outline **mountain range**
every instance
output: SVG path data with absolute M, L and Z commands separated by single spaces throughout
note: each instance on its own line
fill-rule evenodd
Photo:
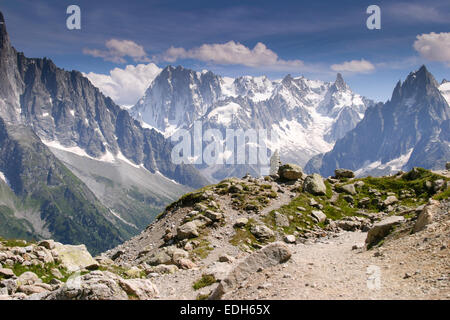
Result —
M 288 75 L 281 80 L 273 81 L 264 76 L 258 77 L 245 76 L 234 79 L 216 75 L 209 71 L 198 72 L 180 67 L 168 66 L 156 77 L 144 95 L 129 112 L 145 127 L 154 128 L 169 137 L 181 129 L 193 130 L 194 121 L 200 121 L 204 129 L 218 129 L 224 137 L 227 129 L 263 129 L 276 133 L 277 139 L 265 141 L 272 152 L 279 149 L 282 161 L 293 162 L 303 165 L 313 156 L 331 150 L 336 140 L 344 136 L 346 132 L 354 128 L 363 117 L 365 110 L 375 103 L 355 93 L 349 88 L 339 73 L 334 83 L 326 82 Z M 233 175 L 242 175 L 248 172 L 255 175 L 262 174 L 259 166 L 241 165 L 220 165 L 213 167 L 197 166 L 210 180 L 218 180 Z
M 354 170 L 358 176 L 371 175 L 378 176 L 395 172 L 401 170 L 409 170 L 413 167 L 418 166 L 430 169 L 443 169 L 450 158 L 450 132 L 449 83 L 444 80 L 440 85 L 424 65 L 419 70 L 410 73 L 404 82 L 399 81 L 393 91 L 391 99 L 367 109 L 363 120 L 352 130 L 347 133 L 343 138 L 338 140 L 332 150 L 324 154 L 319 155 L 309 161 L 305 169 L 310 172 L 319 172 L 324 176 L 332 175 L 336 167 L 342 167 Z
M 336 168 L 352 169 L 359 176 L 384 175 L 418 166 L 430 169 L 442 169 L 450 158 L 450 82 L 444 80 L 439 84 L 424 66 L 408 75 L 404 82 L 398 81 L 390 100 L 385 103 L 377 103 L 352 91 L 339 73 L 333 83 L 287 75 L 281 80 L 271 80 L 264 76 L 221 77 L 210 71 L 199 72 L 181 67 L 166 66 L 152 82 L 142 98 L 128 111 L 107 97 L 78 71 L 68 71 L 58 68 L 50 59 L 28 58 L 11 45 L 3 16 L 0 11 L 0 138 L 0 236 L 30 239 L 52 238 L 58 241 L 71 244 L 84 243 L 92 253 L 105 251 L 140 233 L 170 203 L 186 192 L 232 176 L 268 174 L 268 164 L 229 164 L 210 166 L 204 163 L 189 163 L 175 164 L 172 158 L 174 143 L 171 138 L 184 129 L 194 137 L 196 123 L 200 123 L 204 132 L 208 129 L 215 129 L 225 137 L 228 129 L 245 130 L 265 130 L 276 134 L 277 139 L 263 141 L 272 153 L 278 150 L 282 162 L 302 165 L 308 173 L 318 172 L 324 176 L 331 176 Z M 204 147 L 208 144 L 202 139 L 200 143 Z
M 0 15 L 0 95 L 0 114 L 2 131 L 0 170 L 4 189 L 10 189 L 22 204 L 12 206 L 9 195 L 1 198 L 0 202 L 8 219 L 1 222 L 3 226 L 12 224 L 31 237 L 41 237 L 50 236 L 66 243 L 85 243 L 90 250 L 99 251 L 107 249 L 142 230 L 164 206 L 192 188 L 203 186 L 208 182 L 190 165 L 174 165 L 170 159 L 171 142 L 154 130 L 145 129 L 124 110 L 106 97 L 78 71 L 66 71 L 57 67 L 48 59 L 31 59 L 16 51 L 11 45 L 3 15 Z

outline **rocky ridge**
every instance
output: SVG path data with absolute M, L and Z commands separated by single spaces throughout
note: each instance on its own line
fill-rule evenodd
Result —
M 418 251 L 424 261 L 442 258 L 432 273 L 430 264 L 423 263 L 425 271 L 418 279 L 430 279 L 439 273 L 439 279 L 422 283 L 423 292 L 413 291 L 420 297 L 442 298 L 449 279 L 441 275 L 448 266 L 448 243 L 444 235 L 448 233 L 450 172 L 443 170 L 439 174 L 419 168 L 392 176 L 376 178 L 354 178 L 353 171 L 337 169 L 334 177 L 307 176 L 298 166 L 280 166 L 279 174 L 262 178 L 246 176 L 241 179 L 231 178 L 188 194 L 168 206 L 148 228 L 138 236 L 88 262 L 81 267 L 81 272 L 74 284 L 72 280 L 51 288 L 46 286 L 46 291 L 28 294 L 18 287 L 14 293 L 3 291 L 3 298 L 14 299 L 196 299 L 309 298 L 359 298 L 361 289 L 369 296 L 383 298 L 382 292 L 388 296 L 389 285 L 397 288 L 398 298 L 408 297 L 409 287 L 418 283 L 407 282 L 406 288 L 397 284 L 405 279 L 396 277 L 394 284 L 385 284 L 386 291 L 364 291 L 361 271 L 355 270 L 356 265 L 364 271 L 370 263 L 380 259 L 398 275 L 398 266 L 394 266 L 384 256 L 394 260 L 395 254 L 409 243 L 433 243 L 432 247 Z M 16 265 L 23 263 L 16 247 L 6 249 L 4 244 L 1 249 L 2 277 L 1 287 L 6 287 L 12 277 L 16 281 L 22 274 Z M 63 276 L 68 274 L 60 253 L 52 257 Z M 357 289 L 353 290 L 349 282 L 352 271 L 359 278 Z M 48 244 L 41 243 L 27 248 L 33 255 Z M 335 285 L 330 281 L 337 269 L 346 275 L 340 275 Z M 413 262 L 413 257 L 404 252 L 401 258 Z M 312 272 L 317 264 L 327 273 Z M 415 274 L 405 270 L 406 279 Z M 309 296 L 303 294 L 306 285 Z M 395 277 L 389 270 L 388 277 Z M 300 277 L 302 281 L 291 281 Z

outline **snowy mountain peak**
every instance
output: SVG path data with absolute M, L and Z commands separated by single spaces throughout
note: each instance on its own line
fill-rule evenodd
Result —
M 145 126 L 153 127 L 168 137 L 180 129 L 192 130 L 194 121 L 201 121 L 205 129 L 219 129 L 224 137 L 227 129 L 258 129 L 274 130 L 278 135 L 280 141 L 268 147 L 272 150 L 279 149 L 283 161 L 295 162 L 303 166 L 311 156 L 330 150 L 337 139 L 356 126 L 366 110 L 373 102 L 351 91 L 339 74 L 335 83 L 307 79 L 303 76 L 295 77 L 289 74 L 280 80 L 271 80 L 264 76 L 243 76 L 236 78 L 222 77 L 210 72 L 198 72 L 187 69 L 167 67 L 157 76 L 140 101 L 131 110 L 132 115 Z M 220 174 L 208 173 L 219 179 L 227 176 L 225 168 Z

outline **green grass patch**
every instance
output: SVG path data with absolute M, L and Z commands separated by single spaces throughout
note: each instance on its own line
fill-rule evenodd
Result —
M 67 280 L 73 273 L 68 272 L 65 268 L 62 268 L 59 264 L 55 263 L 48 263 L 43 266 L 37 265 L 23 266 L 22 264 L 16 263 L 12 269 L 15 275 L 19 277 L 21 275 L 26 272 L 32 272 L 36 274 L 44 283 L 49 283 L 52 279 L 57 279 L 65 283 Z M 58 269 L 64 277 L 62 278 L 57 278 L 51 274 L 51 269 Z
M 194 290 L 198 290 L 205 287 L 209 286 L 217 282 L 216 277 L 215 279 L 214 275 L 205 275 L 204 273 L 200 279 L 195 282 L 194 281 L 193 288 Z

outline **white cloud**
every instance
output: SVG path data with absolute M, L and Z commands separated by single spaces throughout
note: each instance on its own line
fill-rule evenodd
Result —
M 305 64 L 300 60 L 286 60 L 280 59 L 276 53 L 269 49 L 261 42 L 257 43 L 252 50 L 244 45 L 234 41 L 230 41 L 222 44 L 204 44 L 199 47 L 188 49 L 172 47 L 167 50 L 159 59 L 172 63 L 179 59 L 195 59 L 200 61 L 226 65 L 232 64 L 235 65 L 242 65 L 250 67 L 282 70 L 286 70 L 294 68 L 301 68 Z
M 124 106 L 129 106 L 133 105 L 141 98 L 152 81 L 163 70 L 153 63 L 149 64 L 127 65 L 124 69 L 116 68 L 110 71 L 109 75 L 95 73 L 91 72 L 85 75 L 88 79 L 106 95 L 110 97 L 118 104 Z
M 130 57 L 136 62 L 150 62 L 150 61 L 143 47 L 134 42 L 135 41 L 127 40 L 109 39 L 105 44 L 107 50 L 89 49 L 87 48 L 83 49 L 83 53 L 89 55 L 102 58 L 107 61 L 118 63 L 126 63 L 125 57 Z
M 443 62 L 450 66 L 450 32 L 437 33 L 432 32 L 428 34 L 417 35 L 416 40 L 413 45 L 415 50 L 423 57 L 428 60 L 433 61 Z
M 366 60 L 362 59 L 361 60 L 357 60 L 347 61 L 340 64 L 335 64 L 331 65 L 331 69 L 336 72 L 360 73 L 367 73 L 372 71 L 376 68 L 375 67 L 372 63 Z

